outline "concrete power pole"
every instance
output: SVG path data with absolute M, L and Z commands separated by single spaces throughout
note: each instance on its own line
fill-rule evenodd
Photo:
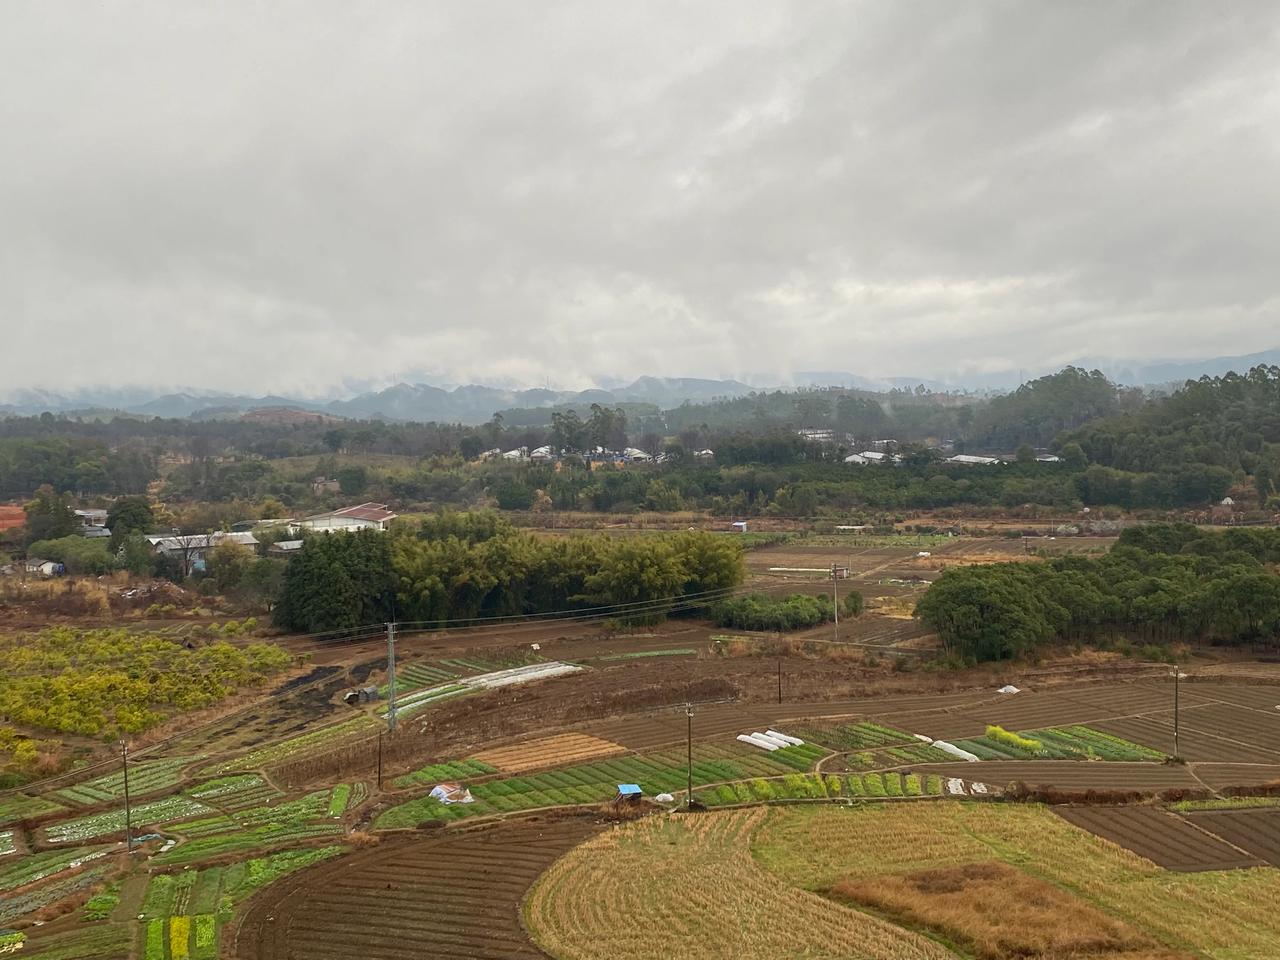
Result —
M 388 664 L 387 668 L 388 680 L 388 732 L 394 734 L 396 726 L 396 683 L 395 660 L 395 623 L 389 622 L 385 624 L 386 630 Z
M 839 637 L 838 627 L 839 623 L 838 604 L 839 604 L 837 587 L 838 583 L 838 570 L 837 565 L 833 562 L 831 571 L 831 575 L 833 586 L 833 606 L 834 628 L 834 638 L 838 643 Z
M 126 842 L 127 852 L 132 853 L 131 810 L 128 779 L 128 746 L 126 741 L 120 743 L 122 754 L 123 782 Z

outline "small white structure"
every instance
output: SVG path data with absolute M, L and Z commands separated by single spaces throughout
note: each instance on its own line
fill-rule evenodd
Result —
M 747 532 L 747 521 L 735 521 L 731 523 L 731 527 L 737 532 L 743 533 Z
M 866 465 L 873 462 L 861 454 L 854 453 L 845 457 L 843 461 L 845 464 L 856 465 Z
M 645 451 L 634 447 L 626 447 L 623 452 L 623 456 L 627 461 L 636 462 L 647 462 L 653 460 L 652 456 Z
M 1020 692 L 1020 689 L 1010 684 L 1000 687 L 997 692 L 1001 694 L 1015 694 Z
M 710 459 L 714 457 L 714 451 L 709 448 L 694 452 L 694 457 L 697 459 Z
M 528 453 L 529 459 L 536 462 L 548 462 L 555 459 L 555 455 L 552 449 L 549 445 L 544 445 L 534 449 Z
M 46 560 L 40 558 L 29 558 L 25 561 L 24 570 L 29 573 L 36 573 L 45 576 L 53 576 L 63 571 L 63 564 L 54 561 Z
M 1047 463 L 1054 463 L 1061 462 L 1062 458 L 1056 455 L 1050 454 L 1041 454 L 1036 457 L 1036 462 Z
M 389 524 L 397 515 L 387 509 L 387 505 L 370 502 L 308 517 L 299 522 L 298 526 L 306 530 L 329 532 L 365 529 L 386 530 Z
M 945 462 L 966 465 L 993 465 L 1001 462 L 999 458 L 964 454 L 960 454 L 947 458 Z

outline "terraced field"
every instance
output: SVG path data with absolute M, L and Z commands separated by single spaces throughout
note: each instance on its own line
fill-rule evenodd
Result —
M 535 819 L 501 823 L 480 832 L 389 843 L 295 875 L 267 889 L 253 901 L 233 937 L 233 954 L 242 960 L 344 960 L 354 953 L 389 960 L 418 960 L 425 957 L 464 960 L 501 960 L 543 957 L 528 941 L 520 924 L 520 903 L 532 882 L 561 855 L 602 828 L 591 817 L 552 821 Z
M 1234 810 L 1218 810 L 1183 814 L 1190 823 L 1219 837 L 1250 855 L 1275 867 L 1280 867 L 1280 809 L 1272 808 L 1268 809 Z
M 567 733 L 485 750 L 474 755 L 472 759 L 510 773 L 562 765 L 625 752 L 625 748 L 615 743 L 581 733 Z
M 1246 855 L 1223 840 L 1197 828 L 1176 814 L 1148 806 L 1134 807 L 1054 807 L 1054 812 L 1069 822 L 1170 870 L 1183 871 L 1223 870 L 1262 865 L 1263 861 L 1257 857 Z

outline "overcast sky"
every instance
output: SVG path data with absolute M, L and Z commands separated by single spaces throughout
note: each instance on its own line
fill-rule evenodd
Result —
M 1177 358 L 1236 354 L 1280 346 L 1280 5 L 1273 2 L 851 2 L 731 0 L 616 2 L 76 2 L 8 0 L 0 11 L 0 388 L 139 384 L 318 394 L 402 378 L 584 386 L 599 377 L 744 375 L 818 369 L 949 378 L 964 370 L 1038 368 L 1082 356 Z

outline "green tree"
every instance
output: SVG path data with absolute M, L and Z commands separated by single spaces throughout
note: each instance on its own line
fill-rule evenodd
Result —
M 25 505 L 25 539 L 28 544 L 38 541 L 57 539 L 76 534 L 82 525 L 71 506 L 69 495 L 56 493 L 50 485 L 45 484 L 39 487 L 33 500 Z
M 150 502 L 144 497 L 122 497 L 113 503 L 107 512 L 106 527 L 112 532 L 111 545 L 112 551 L 117 551 L 127 536 L 132 533 L 147 533 L 153 528 L 154 516 Z
M 219 592 L 225 594 L 230 593 L 240 588 L 255 563 L 255 555 L 250 548 L 230 540 L 224 540 L 208 551 L 205 558 L 207 575 L 214 581 Z
M 124 536 L 117 552 L 118 562 L 121 568 L 139 576 L 146 576 L 152 574 L 154 570 L 154 560 L 153 553 L 148 543 L 141 533 L 133 532 Z

